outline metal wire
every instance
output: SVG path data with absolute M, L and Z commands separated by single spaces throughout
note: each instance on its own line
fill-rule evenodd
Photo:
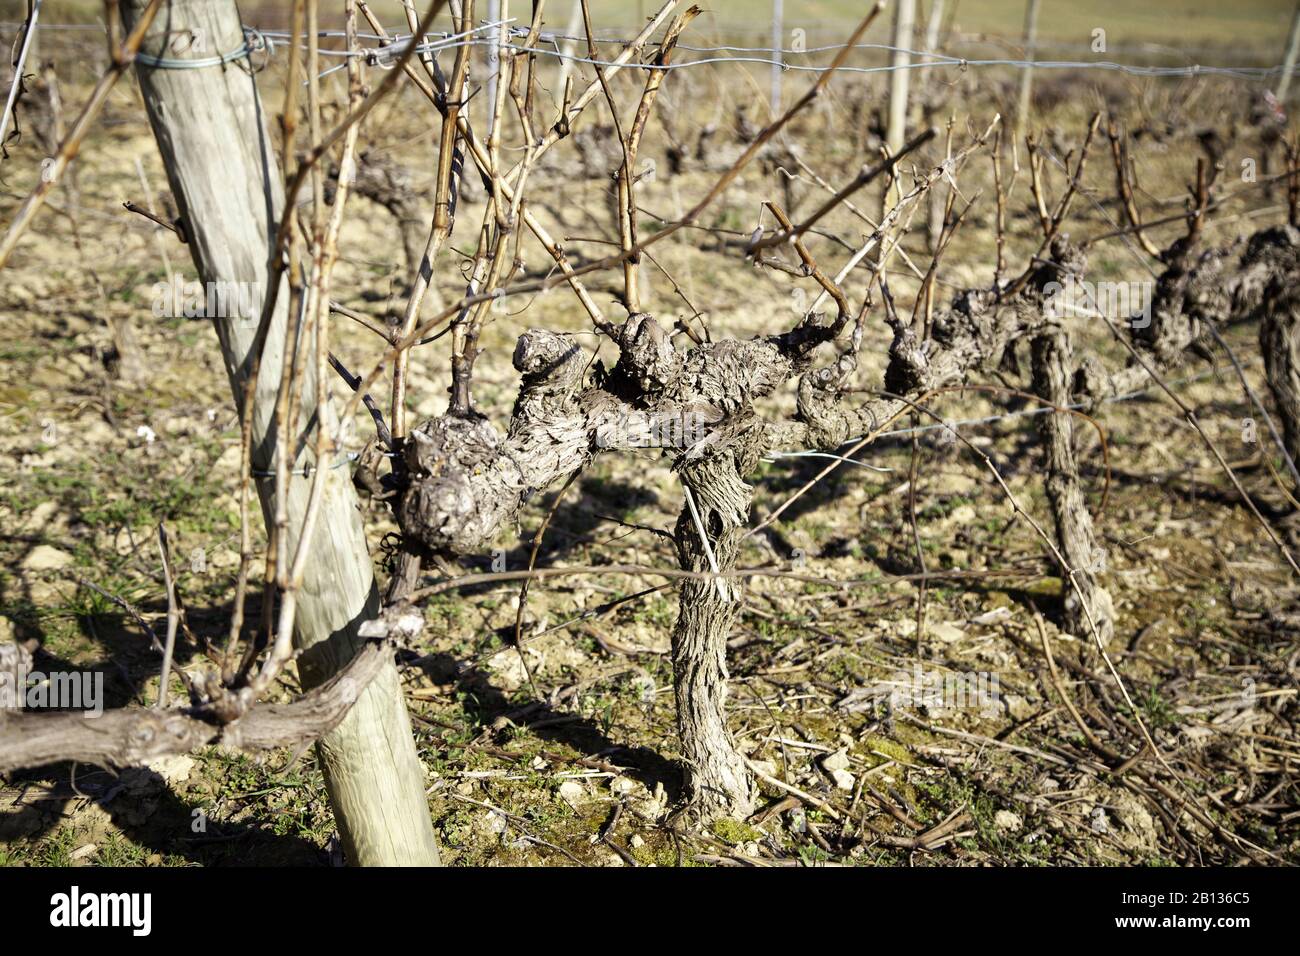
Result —
M 274 54 L 274 42 L 253 27 L 243 26 L 244 40 L 239 47 L 225 54 L 202 58 L 189 58 L 157 57 L 137 51 L 134 58 L 135 62 L 151 68 L 173 70 L 198 69 L 224 65 L 250 55 L 254 52 L 266 52 L 268 57 Z
M 1247 79 L 1268 79 L 1287 73 L 1285 66 L 1227 66 L 1196 64 L 1173 66 L 1128 63 L 1109 60 L 1071 60 L 958 57 L 942 53 L 878 43 L 860 43 L 854 49 L 889 53 L 904 52 L 917 59 L 911 63 L 874 66 L 841 66 L 838 72 L 869 74 L 908 70 L 995 68 L 1062 70 L 1106 70 L 1137 76 L 1158 77 L 1223 76 Z M 721 64 L 751 64 L 780 67 L 783 71 L 822 74 L 830 68 L 825 65 L 787 62 L 783 57 L 810 55 L 842 50 L 843 44 L 829 44 L 801 49 L 777 47 L 721 45 L 697 46 L 679 44 L 679 50 L 708 54 L 739 53 L 743 56 L 712 55 L 665 64 L 635 64 L 638 69 L 669 71 Z M 461 46 L 495 46 L 497 40 L 478 35 L 504 25 L 512 37 L 527 36 L 527 30 L 512 25 L 513 19 L 485 22 L 465 33 L 430 33 L 416 49 L 416 53 L 432 53 Z M 561 33 L 541 32 L 538 39 L 556 48 L 504 45 L 514 53 L 527 53 L 596 66 L 614 66 L 615 61 L 564 52 L 558 48 L 560 41 L 583 41 L 587 38 Z M 395 52 L 411 39 L 410 35 L 394 33 L 382 47 L 358 50 L 320 50 L 321 55 L 369 58 L 372 62 Z M 185 61 L 137 56 L 143 62 L 163 68 L 193 68 L 192 64 L 217 65 L 219 59 Z M 269 40 L 290 40 L 292 35 L 284 31 L 262 31 L 259 35 Z M 94 24 L 55 24 L 64 29 L 103 29 Z M 597 43 L 624 44 L 630 42 L 623 38 L 595 38 Z M 318 36 L 337 39 L 339 31 L 319 31 Z M 362 39 L 381 40 L 377 34 L 358 34 Z M 1186 55 L 1189 51 L 1170 48 L 1169 55 Z M 232 60 L 244 54 L 244 50 L 225 55 Z M 341 68 L 335 65 L 320 75 L 327 75 Z M 1300 66 L 1293 67 L 1290 75 L 1300 75 Z M 1079 49 L 1075 46 L 1057 45 L 1065 49 Z

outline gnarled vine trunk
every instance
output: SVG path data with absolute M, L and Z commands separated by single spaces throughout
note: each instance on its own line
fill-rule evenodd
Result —
M 1066 577 L 1063 581 L 1064 622 L 1067 631 L 1079 637 L 1091 638 L 1093 624 L 1102 643 L 1108 643 L 1114 634 L 1114 608 L 1109 592 L 1098 581 L 1105 568 L 1105 551 L 1098 546 L 1092 520 L 1083 495 L 1074 448 L 1074 421 L 1071 412 L 1055 411 L 1039 417 L 1038 429 L 1043 445 L 1047 468 L 1046 489 L 1054 520 L 1058 547 L 1067 565 L 1062 576 L 1073 575 L 1074 587 Z M 1072 358 L 1068 334 L 1060 328 L 1051 328 L 1033 339 L 1032 360 L 1034 387 L 1041 398 L 1060 408 L 1071 405 Z
M 677 719 L 685 772 L 685 795 L 689 813 L 704 821 L 720 817 L 744 818 L 754 811 L 754 794 L 750 774 L 727 726 L 725 705 L 728 677 L 726 661 L 727 643 L 740 603 L 740 580 L 734 577 L 684 579 L 679 587 L 679 614 L 671 637 Z M 741 480 L 733 454 L 725 452 L 683 469 L 683 484 L 690 499 L 677 520 L 675 539 L 681 569 L 706 574 L 713 570 L 712 556 L 720 573 L 734 570 L 752 496 L 750 488 Z
M 1281 423 L 1283 443 L 1293 463 L 1300 463 L 1300 304 L 1288 296 L 1286 300 L 1272 303 L 1270 308 L 1265 309 L 1260 330 L 1260 342 L 1269 383 Z

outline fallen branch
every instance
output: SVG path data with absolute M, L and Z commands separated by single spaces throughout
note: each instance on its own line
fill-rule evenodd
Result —
M 189 753 L 211 744 L 244 751 L 264 751 L 279 748 L 304 748 L 339 725 L 365 688 L 392 655 L 392 647 L 384 640 L 372 640 L 333 678 L 289 704 L 259 703 L 231 721 L 224 720 L 217 704 L 178 709 L 151 709 L 133 708 L 108 711 L 96 717 L 73 712 L 52 714 L 0 712 L 0 773 L 68 761 L 118 768 L 139 766 L 164 757 Z

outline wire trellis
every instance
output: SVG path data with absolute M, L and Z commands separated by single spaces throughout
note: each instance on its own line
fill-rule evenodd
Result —
M 862 74 L 887 73 L 902 70 L 970 69 L 1103 70 L 1156 78 L 1219 76 L 1259 80 L 1279 77 L 1285 74 L 1300 75 L 1300 65 L 1288 71 L 1283 63 L 1269 66 L 1187 64 L 1163 65 L 1088 59 L 1032 59 L 1009 57 L 967 57 L 882 43 L 858 43 L 853 49 L 889 54 L 904 53 L 915 60 L 909 63 L 862 66 L 843 64 L 838 72 Z M 678 44 L 679 49 L 704 56 L 662 64 L 638 63 L 639 69 L 669 71 L 724 64 L 749 64 L 820 75 L 830 68 L 824 64 L 787 62 L 786 57 L 806 57 L 842 50 L 842 43 L 803 47 Z M 464 46 L 491 47 L 499 42 L 488 34 L 503 26 L 511 39 L 527 37 L 528 30 L 514 25 L 513 19 L 485 21 L 467 33 L 428 33 L 416 52 L 427 55 Z M 502 45 L 513 53 L 525 53 L 594 66 L 615 66 L 613 61 L 562 50 L 561 43 L 586 42 L 587 37 L 545 30 L 538 35 L 539 46 L 525 47 L 509 42 Z M 391 65 L 412 36 L 398 32 L 386 38 L 372 33 L 358 33 L 358 39 L 383 44 L 359 50 L 319 49 L 319 55 L 333 57 L 361 57 L 381 68 Z M 248 33 L 285 46 L 293 39 L 288 31 L 246 29 Z M 99 24 L 40 24 L 37 29 L 103 31 Z M 1162 46 L 1163 55 L 1188 57 L 1191 52 L 1207 52 L 1202 48 L 1191 50 Z M 629 39 L 616 37 L 594 37 L 596 43 L 627 45 Z M 204 60 L 167 62 L 169 67 L 213 65 Z M 324 30 L 317 33 L 321 39 L 340 39 L 343 31 Z M 344 68 L 339 64 L 320 73 L 322 77 Z M 1078 45 L 1056 44 L 1056 49 L 1081 49 Z

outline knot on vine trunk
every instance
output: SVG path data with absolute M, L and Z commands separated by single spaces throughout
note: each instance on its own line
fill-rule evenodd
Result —
M 797 394 L 797 411 L 799 420 L 806 424 L 808 431 L 807 444 L 819 448 L 831 448 L 845 443 L 859 418 L 844 407 L 840 387 L 842 380 L 841 370 L 838 366 L 811 370 L 800 377 Z
M 1269 312 L 1293 308 L 1300 298 L 1300 293 L 1297 289 L 1297 274 L 1300 270 L 1300 230 L 1287 225 L 1262 230 L 1252 236 L 1242 257 L 1239 278 L 1233 290 L 1233 312 L 1240 314 L 1255 314 L 1260 311 Z
M 620 357 L 612 373 L 611 380 L 621 390 L 621 397 L 631 400 L 642 396 L 658 394 L 681 373 L 682 358 L 673 345 L 670 334 L 650 315 L 645 313 L 632 313 L 622 327 L 619 338 Z
M 581 382 L 584 366 L 582 350 L 573 337 L 540 329 L 530 329 L 519 336 L 513 356 L 513 365 L 523 378 L 511 421 L 561 409 L 566 405 Z
M 598 393 L 578 402 L 574 394 L 583 379 L 584 354 L 572 337 L 534 328 L 519 337 L 513 360 L 523 379 L 508 431 L 504 437 L 485 417 L 450 414 L 424 422 L 412 431 L 402 450 L 408 484 L 396 513 L 403 532 L 432 549 L 460 554 L 480 553 L 492 546 L 494 538 L 533 493 L 588 462 L 594 452 L 594 419 L 608 403 Z
M 502 437 L 486 419 L 449 414 L 424 422 L 411 432 L 401 451 L 409 482 L 398 508 L 398 518 L 403 531 L 435 549 L 449 549 L 458 553 L 472 553 L 490 541 L 497 529 L 497 501 L 480 499 L 473 479 L 476 473 L 495 457 Z

